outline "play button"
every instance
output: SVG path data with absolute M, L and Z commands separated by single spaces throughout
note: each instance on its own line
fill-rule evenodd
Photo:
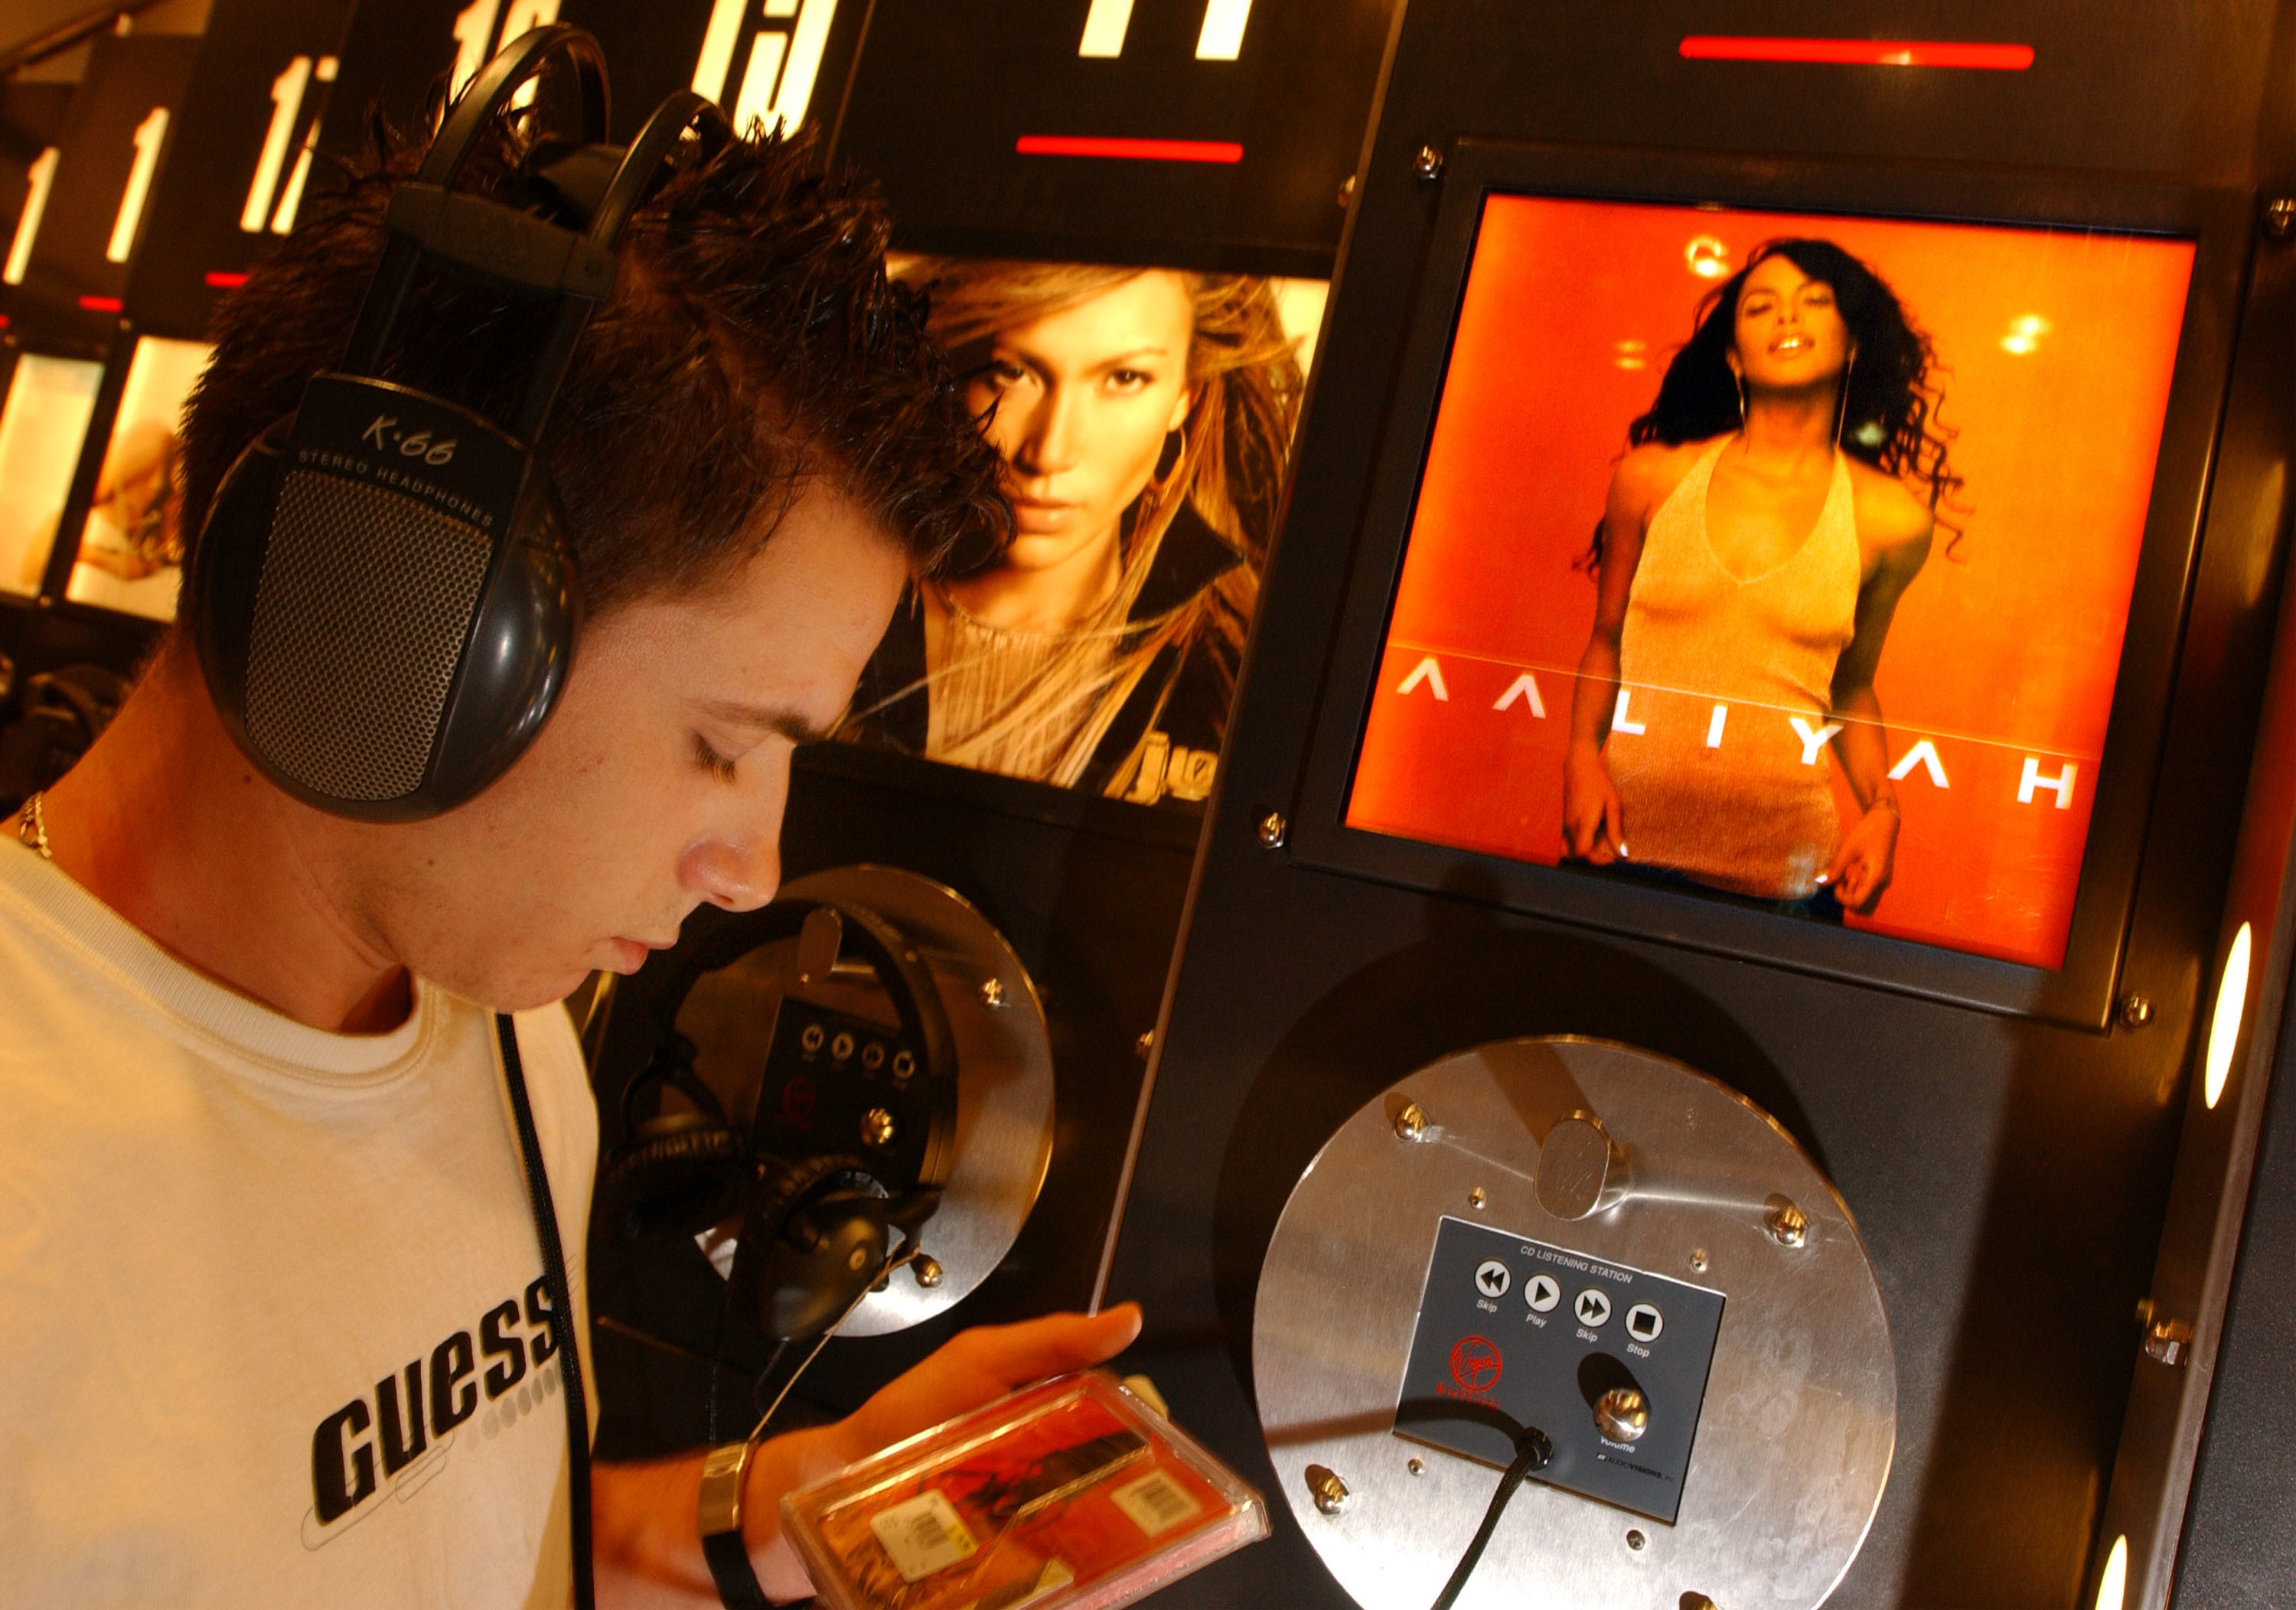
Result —
M 1533 1276 L 1527 1287 L 1527 1296 L 1529 1308 L 1534 1312 L 1543 1313 L 1553 1310 L 1559 1303 L 1561 1292 L 1558 1283 L 1551 1277 L 1543 1273 Z
M 1575 1313 L 1579 1322 L 1589 1328 L 1600 1328 L 1611 1315 L 1611 1304 L 1606 1294 L 1596 1288 L 1583 1289 L 1576 1300 Z
M 1480 1292 L 1486 1297 L 1494 1299 L 1503 1296 L 1510 1288 L 1512 1282 L 1511 1271 L 1505 1263 L 1496 1259 L 1488 1259 L 1480 1265 L 1475 1275 L 1475 1282 Z

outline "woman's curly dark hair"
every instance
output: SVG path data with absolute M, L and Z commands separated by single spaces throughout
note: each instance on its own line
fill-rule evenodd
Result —
M 868 185 L 819 172 L 809 136 L 735 140 L 670 177 L 624 231 L 613 296 L 590 322 L 538 443 L 567 520 L 592 610 L 652 593 L 705 585 L 757 549 L 807 484 L 834 486 L 929 567 L 994 554 L 1011 533 L 996 454 L 980 436 L 914 293 L 885 277 L 889 215 Z M 340 359 L 383 244 L 382 214 L 394 184 L 414 174 L 428 143 L 401 139 L 378 116 L 371 119 L 367 154 L 217 314 L 214 359 L 186 407 L 184 530 L 195 533 L 224 472 L 250 441 L 297 407 L 308 380 Z M 417 281 L 383 366 L 386 379 L 445 396 L 502 421 L 510 419 L 555 310 L 463 276 L 427 270 Z M 569 202 L 541 177 L 529 131 L 506 120 L 466 166 L 457 185 L 575 225 Z
M 1739 382 L 1728 362 L 1740 296 L 1751 270 L 1771 257 L 1784 257 L 1811 279 L 1830 285 L 1854 347 L 1839 443 L 1842 452 L 1892 477 L 1926 485 L 1928 506 L 1951 536 L 1947 552 L 1960 541 L 1961 527 L 1941 517 L 1965 482 L 1948 464 L 1948 448 L 1957 432 L 1939 419 L 1943 396 L 1933 377 L 1939 370 L 1930 337 L 1915 324 L 1889 284 L 1855 256 L 1824 238 L 1785 237 L 1764 241 L 1749 255 L 1745 266 L 1701 299 L 1692 336 L 1669 362 L 1652 407 L 1628 425 L 1628 443 L 1677 445 L 1735 431 L 1743 423 Z M 1599 524 L 1587 568 L 1599 564 L 1603 537 Z

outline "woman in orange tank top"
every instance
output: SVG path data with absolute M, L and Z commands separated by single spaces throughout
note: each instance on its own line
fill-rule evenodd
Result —
M 1702 305 L 1693 337 L 1670 363 L 1653 408 L 1632 424 L 1591 555 L 1598 585 L 1595 624 L 1575 689 L 1562 799 L 1565 853 L 1594 864 L 1637 867 L 1819 915 L 1871 911 L 1891 879 L 1900 814 L 1874 679 L 1898 601 L 1928 559 L 1941 502 L 1962 484 L 1947 466 L 1948 433 L 1936 424 L 1931 346 L 1874 271 L 1829 241 L 1791 239 L 1767 242 Z M 1859 810 L 1843 823 L 1824 762 L 1830 748 Z

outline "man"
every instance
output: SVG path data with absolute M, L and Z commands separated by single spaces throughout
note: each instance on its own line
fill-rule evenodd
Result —
M 996 472 L 906 298 L 884 284 L 882 213 L 849 188 L 809 176 L 802 146 L 738 141 L 668 185 L 627 232 L 615 294 L 590 327 L 543 439 L 590 607 L 563 699 L 529 751 L 475 801 L 430 821 L 377 827 L 318 813 L 266 781 L 233 745 L 182 633 L 169 637 L 105 737 L 0 843 L 0 1603 L 34 1605 L 564 1605 L 569 1540 L 562 1381 L 489 1011 L 513 1010 L 576 1296 L 597 1127 L 586 1076 L 558 1001 L 593 968 L 635 969 L 701 901 L 744 910 L 772 897 L 791 748 L 836 721 L 911 569 L 1004 528 Z M 380 249 L 381 210 L 401 153 L 296 233 L 219 316 L 216 359 L 187 413 L 184 530 L 197 532 L 225 469 L 340 352 Z M 809 1590 L 777 1528 L 779 1492 L 1032 1378 L 1111 1357 L 1137 1328 L 1130 1310 L 966 1334 L 839 1424 L 777 1439 L 759 1456 L 748 1489 L 751 1561 L 775 1598 Z M 603 1602 L 716 1603 L 694 1532 L 699 1458 L 597 1470 L 593 1516 Z M 503 415 L 538 326 L 495 291 L 432 280 L 389 376 Z M 505 143 L 477 182 L 516 203 L 550 205 Z

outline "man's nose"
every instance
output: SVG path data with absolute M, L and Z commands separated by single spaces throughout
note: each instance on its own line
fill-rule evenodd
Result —
M 680 883 L 711 903 L 729 911 L 746 911 L 767 904 L 776 893 L 782 869 L 775 835 L 707 838 L 687 847 L 680 869 Z

